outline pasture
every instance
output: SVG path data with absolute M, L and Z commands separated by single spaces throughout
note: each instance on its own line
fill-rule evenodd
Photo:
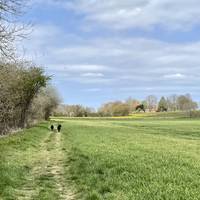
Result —
M 80 119 L 52 118 L 53 122 L 45 122 L 35 127 L 14 135 L 0 139 L 0 199 L 71 199 L 98 200 L 102 199 L 115 200 L 184 200 L 196 200 L 200 198 L 200 120 L 177 117 L 162 118 L 162 117 L 143 117 L 138 118 L 100 119 Z M 57 124 L 59 120 L 63 127 L 61 134 L 51 132 L 47 129 L 51 123 Z

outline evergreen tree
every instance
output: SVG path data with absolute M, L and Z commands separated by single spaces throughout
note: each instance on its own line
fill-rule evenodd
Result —
M 168 110 L 167 101 L 165 98 L 166 97 L 161 97 L 161 98 L 158 105 L 158 112 L 163 112 Z

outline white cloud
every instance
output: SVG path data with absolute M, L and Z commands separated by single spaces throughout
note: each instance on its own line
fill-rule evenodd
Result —
M 199 23 L 200 17 L 200 0 L 136 0 L 87 0 L 74 0 L 63 4 L 66 8 L 71 9 L 78 13 L 85 13 L 85 19 L 88 21 L 98 22 L 103 25 L 107 25 L 112 28 L 122 29 L 127 28 L 133 27 L 144 28 L 149 28 L 155 25 L 160 25 L 168 29 L 187 29 Z
M 83 77 L 89 77 L 87 78 L 92 77 L 104 77 L 104 74 L 100 73 L 94 73 L 88 72 L 90 73 L 84 73 L 80 75 Z
M 199 58 L 200 54 L 200 42 L 194 42 L 182 44 L 176 44 L 159 41 L 154 39 L 136 38 L 121 37 L 91 38 L 85 39 L 71 34 L 67 34 L 55 26 L 40 27 L 40 26 L 35 28 L 37 29 L 37 34 L 33 34 L 29 41 L 25 44 L 31 56 L 36 51 L 38 55 L 35 60 L 37 60 L 39 64 L 43 64 L 50 74 L 55 74 L 54 79 L 65 80 L 83 84 L 98 86 L 102 84 L 106 84 L 111 88 L 119 87 L 119 85 L 124 88 L 132 86 L 136 87 L 153 88 L 156 84 L 165 87 L 166 85 L 182 85 L 193 86 L 199 84 L 200 68 L 200 62 Z M 49 30 L 54 30 L 50 32 Z
M 182 79 L 186 78 L 186 76 L 182 74 L 178 73 L 176 74 L 172 74 L 164 75 L 163 78 L 170 79 Z

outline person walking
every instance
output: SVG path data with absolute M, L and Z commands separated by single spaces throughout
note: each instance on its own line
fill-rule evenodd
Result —
M 50 129 L 51 127 L 51 131 L 54 131 L 54 125 L 51 125 Z
M 60 132 L 62 127 L 60 123 L 57 127 L 58 132 Z

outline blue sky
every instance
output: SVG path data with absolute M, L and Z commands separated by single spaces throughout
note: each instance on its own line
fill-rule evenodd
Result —
M 200 101 L 199 92 L 200 78 L 200 1 L 198 0 L 126 0 L 57 0 L 32 0 L 23 19 L 28 22 L 34 23 L 33 30 L 28 39 L 26 39 L 21 47 L 25 53 L 26 57 L 41 65 L 46 69 L 47 73 L 53 75 L 52 83 L 56 86 L 65 103 L 70 104 L 79 104 L 96 107 L 100 106 L 102 103 L 113 100 L 122 100 L 131 97 L 143 100 L 147 95 L 154 94 L 158 96 L 174 94 L 189 93 L 198 101 Z

